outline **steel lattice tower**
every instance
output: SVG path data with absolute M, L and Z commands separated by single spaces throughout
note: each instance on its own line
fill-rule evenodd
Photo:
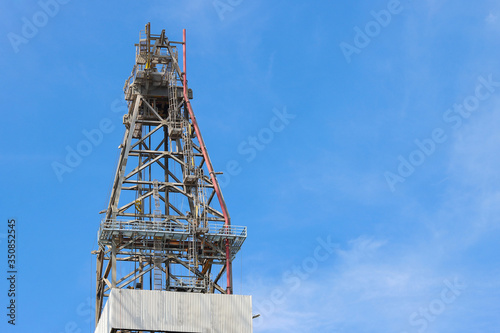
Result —
M 123 116 L 125 132 L 108 207 L 100 213 L 105 214 L 99 228 L 96 267 L 97 272 L 96 291 L 96 326 L 101 318 L 105 301 L 113 289 L 156 290 L 184 292 L 203 294 L 232 294 L 232 274 L 231 263 L 246 237 L 246 227 L 232 226 L 226 205 L 190 103 L 192 92 L 187 86 L 186 71 L 186 37 L 184 29 L 183 42 L 173 42 L 166 37 L 164 29 L 159 35 L 151 34 L 149 22 L 136 45 L 136 60 L 131 75 L 126 81 L 124 88 L 125 98 L 128 103 L 128 113 Z M 182 46 L 183 71 L 179 62 L 178 46 Z

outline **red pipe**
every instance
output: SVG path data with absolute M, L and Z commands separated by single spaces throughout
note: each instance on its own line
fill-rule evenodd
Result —
M 208 170 L 224 216 L 226 230 L 229 232 L 230 221 L 228 211 L 217 180 L 207 151 L 193 111 L 188 97 L 186 71 L 186 29 L 183 29 L 183 91 L 184 97 L 192 123 L 200 145 Z M 225 239 L 226 255 L 226 263 L 227 287 L 226 294 L 232 294 L 232 267 L 231 262 L 229 240 Z

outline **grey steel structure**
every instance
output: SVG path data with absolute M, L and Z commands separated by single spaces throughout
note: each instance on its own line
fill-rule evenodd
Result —
M 100 213 L 106 214 L 99 227 L 96 267 L 97 272 L 96 291 L 96 327 L 99 321 L 106 300 L 115 289 L 154 290 L 203 294 L 232 294 L 231 262 L 247 236 L 247 227 L 231 225 L 229 215 L 189 100 L 194 96 L 187 86 L 185 57 L 186 53 L 185 30 L 183 42 L 173 42 L 166 37 L 164 29 L 159 35 L 151 34 L 149 22 L 136 45 L 136 62 L 124 88 L 125 97 L 129 107 L 123 118 L 125 132 L 108 207 Z M 183 71 L 180 66 L 178 45 L 183 47 Z

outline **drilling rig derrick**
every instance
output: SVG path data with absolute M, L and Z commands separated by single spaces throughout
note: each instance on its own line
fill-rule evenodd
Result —
M 136 45 L 135 65 L 124 87 L 125 100 L 128 104 L 128 113 L 123 116 L 125 131 L 108 207 L 100 213 L 105 214 L 99 226 L 96 266 L 97 273 L 96 288 L 96 327 L 104 325 L 98 325 L 102 316 L 109 322 L 113 307 L 104 308 L 106 301 L 120 297 L 131 297 L 134 303 L 140 299 L 145 302 L 152 296 L 144 291 L 162 291 L 165 302 L 173 297 L 201 297 L 192 295 L 208 295 L 200 301 L 215 304 L 219 299 L 212 300 L 211 294 L 229 295 L 233 293 L 231 263 L 247 236 L 247 227 L 232 225 L 222 194 L 190 102 L 194 93 L 187 87 L 186 68 L 186 51 L 185 30 L 182 42 L 169 41 L 164 30 L 159 35 L 151 34 L 149 22 Z M 233 296 L 225 306 L 232 302 L 243 302 L 246 310 L 248 299 L 233 298 L 246 296 Z M 180 50 L 183 56 L 182 69 L 178 58 Z

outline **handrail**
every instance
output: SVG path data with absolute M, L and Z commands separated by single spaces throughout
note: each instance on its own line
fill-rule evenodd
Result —
M 110 219 L 101 221 L 100 231 L 99 234 L 106 230 L 112 230 L 151 231 L 155 232 L 162 231 L 173 233 L 186 234 L 192 233 L 194 227 L 190 224 L 180 224 L 176 222 L 166 221 L 161 221 L 157 222 L 155 221 L 133 220 L 108 220 Z M 227 226 L 224 222 L 208 222 L 207 226 L 204 230 L 200 228 L 197 230 L 202 230 L 209 235 L 228 236 L 247 237 L 247 227 L 234 225 Z

